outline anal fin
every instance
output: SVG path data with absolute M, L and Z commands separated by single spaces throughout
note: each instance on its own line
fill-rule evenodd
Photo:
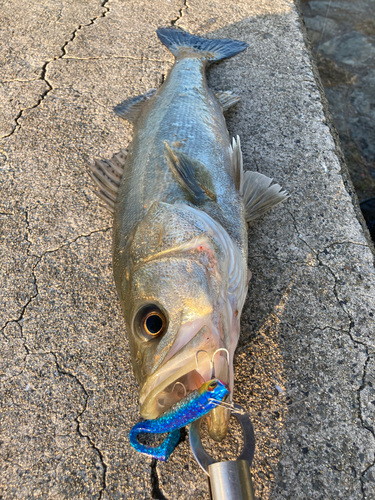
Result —
M 125 164 L 127 154 L 126 150 L 122 150 L 116 154 L 109 160 L 95 160 L 94 164 L 89 166 L 91 171 L 90 175 L 99 188 L 99 191 L 95 190 L 93 191 L 101 200 L 105 202 L 107 208 L 113 213 L 116 200 Z
M 157 91 L 156 89 L 149 89 L 145 94 L 130 98 L 115 106 L 114 110 L 117 115 L 122 118 L 130 122 L 130 123 L 134 123 L 138 117 L 141 111 L 144 102 L 151 98 Z
M 277 184 L 271 184 L 274 180 L 258 172 L 249 171 L 243 172 L 243 160 L 239 135 L 232 142 L 229 148 L 234 181 L 236 188 L 242 196 L 245 207 L 245 218 L 247 222 L 254 220 L 270 209 L 283 201 L 289 197 L 288 193 L 282 190 L 281 186 Z
M 220 91 L 216 93 L 215 92 L 215 96 L 221 105 L 223 109 L 223 113 L 227 111 L 241 100 L 240 96 L 230 91 Z
M 194 201 L 195 204 L 200 204 L 210 200 L 212 201 L 216 201 L 216 195 L 210 174 L 204 164 L 190 157 L 184 153 L 171 148 L 165 141 L 165 155 L 169 166 L 180 184 L 189 194 Z

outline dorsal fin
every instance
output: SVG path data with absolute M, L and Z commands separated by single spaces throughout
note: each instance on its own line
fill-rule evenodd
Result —
M 240 96 L 231 91 L 220 91 L 216 93 L 215 92 L 215 96 L 221 105 L 223 110 L 224 113 L 241 100 Z
M 113 214 L 114 210 L 114 207 L 122 177 L 127 155 L 126 150 L 122 150 L 116 154 L 109 160 L 95 160 L 94 164 L 89 166 L 91 171 L 90 175 L 99 188 L 99 191 L 95 190 L 93 191 L 100 199 L 106 203 L 106 208 L 110 210 Z
M 237 137 L 232 139 L 232 144 L 229 146 L 229 150 L 233 175 L 235 186 L 241 196 L 243 193 L 243 160 L 241 148 L 240 139 L 237 134 Z
M 122 118 L 130 122 L 130 123 L 134 123 L 138 117 L 141 111 L 143 103 L 151 98 L 157 91 L 156 89 L 149 89 L 145 94 L 130 98 L 115 106 L 114 110 L 117 115 Z
M 248 223 L 257 218 L 274 206 L 280 203 L 289 197 L 288 193 L 282 190 L 281 186 L 277 184 L 272 184 L 272 179 L 258 172 L 249 171 L 243 172 L 243 161 L 239 136 L 233 140 L 229 148 L 234 181 L 236 188 L 243 197 L 243 201 L 245 206 L 245 218 Z
M 194 201 L 195 204 L 200 204 L 208 200 L 216 201 L 216 196 L 210 175 L 204 164 L 197 160 L 192 158 L 186 154 L 170 147 L 166 141 L 165 144 L 165 154 L 168 164 L 182 187 L 187 191 Z

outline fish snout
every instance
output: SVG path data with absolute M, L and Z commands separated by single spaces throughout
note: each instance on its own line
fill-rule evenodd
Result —
M 191 392 L 200 388 L 207 381 L 216 378 L 223 382 L 229 391 L 233 383 L 231 378 L 232 370 L 230 364 L 231 358 L 226 348 L 217 348 L 217 340 L 209 328 L 203 327 L 181 350 L 177 352 L 154 372 L 148 379 L 142 388 L 140 398 L 142 416 L 147 419 L 155 419 Z M 215 409 L 213 419 L 215 423 L 221 412 Z M 224 421 L 224 417 L 220 416 L 220 421 Z

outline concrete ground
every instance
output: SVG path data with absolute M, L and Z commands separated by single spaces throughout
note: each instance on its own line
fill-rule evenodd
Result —
M 246 166 L 271 176 L 292 194 L 289 200 L 254 224 L 249 231 L 249 266 L 253 274 L 242 323 L 242 335 L 235 360 L 236 386 L 234 399 L 249 409 L 255 430 L 257 444 L 252 474 L 258 499 L 375 499 L 374 432 L 375 384 L 374 314 L 375 310 L 373 255 L 357 209 L 341 154 L 304 41 L 303 27 L 292 0 L 164 0 L 128 2 L 118 0 L 54 1 L 13 0 L 2 5 L 0 157 L 1 181 L 1 321 L 0 400 L 1 409 L 0 496 L 4 499 L 121 499 L 207 499 L 206 480 L 192 457 L 187 440 L 183 441 L 166 464 L 156 463 L 135 452 L 126 440 L 130 428 L 139 418 L 136 382 L 132 373 L 123 320 L 113 282 L 111 264 L 111 218 L 93 193 L 86 163 L 110 156 L 131 141 L 132 128 L 115 116 L 111 108 L 124 99 L 159 85 L 174 61 L 155 36 L 156 27 L 174 24 L 200 34 L 246 40 L 250 47 L 240 55 L 213 67 L 208 78 L 213 89 L 237 91 L 243 100 L 228 116 L 229 133 L 241 135 Z M 235 428 L 222 455 L 231 457 L 236 449 Z

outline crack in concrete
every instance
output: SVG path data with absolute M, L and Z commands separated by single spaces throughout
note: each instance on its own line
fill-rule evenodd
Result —
M 72 42 L 75 38 L 77 34 L 83 27 L 87 27 L 93 25 L 97 19 L 104 18 L 107 14 L 109 11 L 109 7 L 106 7 L 106 4 L 110 1 L 108 0 L 103 0 L 100 6 L 105 9 L 100 15 L 95 17 L 91 19 L 89 23 L 80 25 L 79 26 L 72 34 L 70 39 L 65 42 L 61 49 L 63 53 L 62 55 L 54 59 L 55 60 L 60 59 L 67 55 L 66 50 L 67 45 Z
M 319 252 L 314 249 L 301 235 L 298 230 L 297 223 L 292 213 L 287 209 L 292 218 L 295 229 L 299 237 L 315 255 L 321 266 L 327 269 L 327 270 L 332 276 L 334 280 L 333 293 L 337 302 L 344 313 L 348 317 L 349 323 L 349 328 L 346 332 L 343 328 L 342 332 L 347 334 L 353 343 L 364 347 L 366 355 L 366 359 L 363 365 L 363 368 L 360 387 L 355 391 L 357 394 L 358 416 L 361 423 L 362 427 L 370 432 L 375 440 L 375 433 L 374 429 L 366 425 L 363 416 L 361 400 L 360 398 L 361 392 L 365 387 L 365 381 L 367 373 L 367 366 L 370 358 L 369 347 L 364 342 L 355 339 L 352 333 L 352 329 L 354 325 L 354 321 L 352 316 L 349 311 L 346 310 L 344 302 L 339 299 L 337 288 L 338 280 L 335 274 L 329 266 L 323 262 L 320 255 L 329 247 L 336 243 L 332 243 Z M 375 452 L 374 454 L 374 458 L 367 468 L 360 475 L 362 497 L 365 500 L 366 498 L 364 487 L 364 477 L 368 470 L 375 465 Z M 368 245 L 360 245 L 364 247 Z
M 333 242 L 328 245 L 325 246 L 322 251 L 318 252 L 320 253 L 324 252 L 327 249 L 332 247 L 336 245 L 342 245 L 349 244 L 357 246 L 360 246 L 368 248 L 368 247 L 367 243 L 362 243 L 349 240 L 345 240 L 343 241 L 337 241 Z
M 23 362 L 25 362 L 28 355 L 35 354 L 31 351 L 23 334 L 23 324 L 22 324 L 26 310 L 32 301 L 39 295 L 39 291 L 35 271 L 42 259 L 45 255 L 56 252 L 61 249 L 70 245 L 82 238 L 87 238 L 96 233 L 105 232 L 109 231 L 111 227 L 108 228 L 95 230 L 87 234 L 77 236 L 74 240 L 68 242 L 54 249 L 45 251 L 40 255 L 35 255 L 30 253 L 30 248 L 33 243 L 29 240 L 30 228 L 28 211 L 25 211 L 25 220 L 27 231 L 24 239 L 28 242 L 29 246 L 27 250 L 27 256 L 36 259 L 35 263 L 32 265 L 31 272 L 35 289 L 35 293 L 30 296 L 22 307 L 22 309 L 18 317 L 10 319 L 4 324 L 0 331 L 5 339 L 9 340 L 8 336 L 5 333 L 6 327 L 13 322 L 18 324 L 20 329 L 20 338 L 23 342 L 23 346 L 26 352 Z M 24 370 L 24 367 L 17 375 L 21 375 Z M 11 380 L 15 375 L 5 380 Z
M 25 221 L 27 230 L 26 232 L 25 239 L 28 243 L 29 247 L 27 251 L 27 256 L 37 259 L 35 263 L 32 267 L 31 272 L 33 277 L 34 285 L 36 288 L 36 293 L 28 298 L 22 309 L 22 310 L 18 318 L 13 318 L 7 321 L 4 325 L 0 330 L 5 336 L 3 331 L 6 327 L 6 326 L 12 322 L 16 322 L 17 323 L 22 320 L 26 309 L 30 303 L 39 293 L 37 287 L 35 272 L 35 270 L 38 265 L 43 257 L 48 254 L 54 253 L 61 249 L 69 246 L 76 242 L 82 238 L 87 238 L 94 234 L 99 233 L 105 233 L 112 229 L 112 227 L 103 228 L 91 231 L 87 234 L 83 234 L 79 235 L 72 240 L 65 243 L 55 248 L 45 251 L 39 255 L 30 253 L 30 249 L 33 243 L 29 239 L 30 231 L 30 227 L 28 211 L 25 211 Z
M 110 0 L 102 0 L 101 7 L 105 9 L 99 16 L 92 18 L 88 24 L 83 24 L 78 26 L 73 32 L 69 39 L 62 45 L 61 50 L 61 55 L 55 57 L 45 62 L 42 66 L 41 70 L 40 77 L 33 81 L 41 80 L 44 81 L 47 87 L 45 91 L 41 94 L 36 103 L 32 106 L 21 109 L 14 119 L 16 125 L 13 127 L 11 132 L 1 137 L 0 136 L 0 140 L 7 138 L 13 135 L 21 128 L 21 124 L 19 122 L 25 111 L 28 111 L 37 108 L 51 91 L 53 90 L 53 86 L 48 80 L 46 76 L 48 65 L 53 62 L 62 58 L 67 55 L 66 50 L 67 45 L 72 42 L 75 38 L 78 32 L 84 27 L 89 26 L 94 24 L 97 19 L 107 16 L 106 15 L 109 11 L 109 7 L 106 7 L 106 5 Z
M 16 82 L 21 83 L 31 83 L 40 80 L 40 78 L 30 79 L 31 80 L 25 79 L 25 80 L 14 78 L 16 79 L 12 79 L 0 81 L 0 84 L 12 83 Z
M 22 363 L 23 365 L 29 355 L 38 354 L 31 351 L 27 343 L 23 330 L 23 320 L 27 309 L 31 303 L 39 294 L 36 272 L 37 267 L 45 255 L 53 253 L 76 242 L 82 238 L 87 238 L 96 233 L 109 231 L 111 227 L 95 230 L 87 234 L 81 234 L 72 240 L 61 245 L 53 249 L 45 251 L 39 255 L 31 253 L 32 242 L 30 239 L 30 218 L 28 210 L 24 210 L 26 231 L 24 237 L 27 243 L 27 258 L 36 259 L 31 268 L 31 273 L 33 280 L 34 292 L 27 300 L 23 306 L 18 318 L 8 320 L 0 330 L 4 337 L 9 340 L 5 334 L 5 330 L 8 325 L 13 322 L 17 323 L 20 329 L 20 337 L 25 353 Z M 80 419 L 87 408 L 89 396 L 84 386 L 78 378 L 72 374 L 62 369 L 59 364 L 55 353 L 50 352 L 54 357 L 58 372 L 74 379 L 82 389 L 85 396 L 85 402 L 83 410 L 74 418 L 77 425 L 76 429 L 79 436 L 86 439 L 99 458 L 102 470 L 101 477 L 101 485 L 98 498 L 102 499 L 106 486 L 106 481 L 107 467 L 102 452 L 95 444 L 89 435 L 84 434 L 81 429 L 81 423 Z M 20 376 L 25 370 L 25 365 L 19 372 L 6 379 L 8 383 L 12 378 Z
M 103 455 L 101 451 L 95 444 L 89 435 L 83 433 L 81 429 L 81 418 L 83 414 L 87 409 L 89 397 L 90 397 L 83 384 L 75 375 L 61 368 L 61 367 L 58 361 L 56 353 L 52 352 L 51 353 L 54 358 L 56 366 L 59 373 L 67 376 L 73 379 L 79 385 L 83 392 L 85 401 L 83 410 L 78 413 L 74 420 L 75 420 L 77 426 L 76 430 L 79 436 L 86 439 L 99 458 L 101 464 L 102 472 L 101 487 L 99 493 L 99 499 L 103 499 L 103 494 L 106 488 L 107 463 L 106 465 Z
M 274 260 L 280 262 L 284 264 L 289 264 L 296 265 L 299 267 L 304 267 L 309 268 L 314 267 L 318 267 L 319 264 L 308 264 L 304 261 L 293 260 L 289 260 L 280 258 L 275 255 L 255 254 L 249 254 L 248 259 L 249 257 L 249 261 L 251 261 L 251 259 L 259 258 L 263 258 L 267 260 L 272 261 Z
M 288 209 L 288 211 L 292 218 L 294 226 L 299 238 L 301 239 L 316 257 L 316 258 L 321 266 L 327 269 L 334 279 L 334 283 L 333 292 L 337 302 L 349 320 L 349 328 L 346 332 L 350 337 L 353 343 L 362 345 L 367 348 L 366 344 L 360 341 L 353 338 L 351 331 L 354 324 L 353 318 L 349 312 L 345 309 L 343 301 L 339 299 L 337 288 L 338 280 L 335 274 L 329 266 L 323 262 L 320 256 L 328 248 L 337 243 L 333 243 L 327 246 L 322 250 L 318 251 L 309 244 L 303 237 L 299 232 L 296 221 L 292 213 Z
M 78 235 L 75 239 L 60 246 L 55 249 L 45 251 L 40 256 L 31 254 L 30 249 L 32 244 L 29 239 L 30 229 L 29 212 L 25 211 L 26 234 L 25 238 L 29 245 L 27 252 L 28 257 L 32 257 L 36 259 L 31 271 L 35 289 L 35 293 L 31 295 L 23 307 L 19 317 L 15 320 L 8 320 L 1 330 L 5 337 L 4 330 L 8 324 L 14 321 L 19 325 L 21 334 L 20 337 L 23 343 L 23 346 L 26 352 L 23 362 L 26 361 L 27 356 L 40 353 L 35 353 L 31 351 L 23 334 L 23 327 L 22 322 L 27 308 L 30 304 L 39 294 L 37 279 L 35 271 L 37 266 L 45 255 L 56 252 L 62 248 L 66 247 L 77 241 L 81 238 L 85 238 L 89 237 L 93 234 L 101 232 L 107 232 L 110 228 L 95 230 L 86 235 Z M 50 352 L 54 357 L 59 373 L 63 374 L 72 378 L 76 381 L 83 391 L 85 395 L 85 404 L 83 410 L 79 413 L 75 419 L 77 426 L 76 430 L 79 436 L 86 439 L 99 458 L 102 469 L 102 473 L 101 488 L 99 492 L 99 499 L 102 499 L 106 486 L 106 482 L 107 466 L 101 451 L 92 440 L 89 435 L 83 434 L 80 426 L 81 424 L 80 419 L 87 408 L 89 395 L 81 381 L 74 375 L 62 369 L 59 364 L 55 353 Z M 8 379 L 21 375 L 25 368 Z
M 151 498 L 155 500 L 169 500 L 164 494 L 160 487 L 159 483 L 159 479 L 157 469 L 157 464 L 158 462 L 154 457 L 151 461 Z M 177 444 L 177 446 L 182 442 L 186 442 L 187 438 L 187 432 L 185 427 L 180 429 L 180 438 Z
M 111 230 L 113 226 L 110 226 L 110 227 L 98 229 L 92 231 L 87 234 L 82 234 L 69 241 L 64 243 L 59 246 L 52 249 L 46 250 L 41 254 L 39 255 L 32 255 L 38 259 L 42 259 L 45 255 L 49 254 L 54 253 L 61 249 L 69 246 L 76 242 L 80 239 L 83 238 L 87 238 L 97 233 L 105 233 Z
M 27 253 L 27 257 L 36 257 L 36 262 L 32 265 L 31 269 L 31 273 L 33 280 L 33 285 L 36 292 L 30 296 L 22 307 L 22 310 L 17 318 L 13 318 L 5 322 L 4 326 L 1 329 L 1 331 L 6 338 L 7 338 L 4 332 L 6 328 L 10 323 L 14 322 L 18 324 L 20 328 L 21 336 L 26 353 L 24 360 L 25 361 L 26 357 L 30 352 L 30 350 L 23 335 L 23 327 L 22 322 L 27 308 L 32 301 L 36 298 L 39 293 L 35 272 L 35 267 L 40 263 L 40 258 L 36 256 L 32 256 L 30 253 L 30 249 L 31 243 L 28 238 L 29 234 L 29 218 L 28 211 L 25 211 L 25 218 L 26 230 L 25 239 L 28 244 Z
M 349 320 L 349 330 L 347 331 L 343 330 L 349 337 L 354 344 L 361 345 L 365 348 L 366 358 L 363 367 L 361 382 L 360 387 L 356 391 L 358 410 L 358 416 L 363 428 L 369 431 L 375 439 L 375 434 L 374 429 L 366 425 L 363 416 L 361 400 L 360 396 L 366 385 L 365 382 L 367 372 L 366 371 L 368 363 L 370 358 L 369 353 L 369 348 L 365 343 L 355 339 L 352 333 L 352 329 L 354 325 L 353 316 L 345 309 L 343 301 L 339 299 L 337 289 L 338 281 L 336 276 L 332 270 L 327 265 L 323 263 L 318 253 L 317 258 L 322 266 L 326 268 L 331 274 L 334 279 L 334 283 L 333 292 L 338 303 L 343 311 L 347 316 Z M 364 477 L 366 473 L 375 463 L 375 452 L 374 454 L 374 458 L 367 468 L 363 470 L 360 477 L 362 494 L 364 500 L 366 499 L 364 487 Z
M 26 230 L 25 239 L 28 245 L 27 254 L 27 256 L 30 256 L 30 249 L 32 245 L 32 243 L 29 238 L 30 234 L 30 228 L 29 211 L 27 210 L 25 210 L 25 216 Z
M 159 480 L 157 470 L 157 461 L 156 459 L 152 459 L 151 464 L 151 498 L 155 500 L 168 500 L 163 493 L 160 488 L 159 484 Z
M 182 18 L 184 14 L 184 10 L 186 13 L 189 7 L 187 0 L 184 0 L 183 8 L 179 9 L 179 13 L 177 17 L 176 18 L 171 20 L 171 25 L 174 26 L 175 26 L 176 22 Z
M 20 337 L 19 337 L 22 342 L 22 346 L 26 351 L 26 353 L 23 358 L 21 363 L 18 363 L 23 365 L 18 372 L 8 377 L 1 375 L 2 383 L 8 382 L 15 378 L 19 376 L 25 371 L 25 367 L 24 364 L 26 361 L 28 354 L 29 356 L 30 351 L 27 345 L 26 344 L 24 337 L 22 337 L 22 325 L 20 325 L 17 321 L 13 320 L 8 320 L 5 324 L 0 330 L 0 332 L 4 338 L 8 341 L 12 340 L 5 334 L 5 330 L 8 325 L 12 323 L 17 323 L 20 329 L 21 335 Z M 22 320 L 22 316 L 20 320 L 21 321 Z
M 94 60 L 113 60 L 117 59 L 124 60 L 131 60 L 143 62 L 146 61 L 165 63 L 171 63 L 171 60 L 165 59 L 157 59 L 142 57 L 134 57 L 127 55 L 125 56 L 111 56 L 105 57 L 107 56 L 95 57 L 97 56 L 82 57 L 70 56 L 62 57 L 63 60 L 89 61 Z

